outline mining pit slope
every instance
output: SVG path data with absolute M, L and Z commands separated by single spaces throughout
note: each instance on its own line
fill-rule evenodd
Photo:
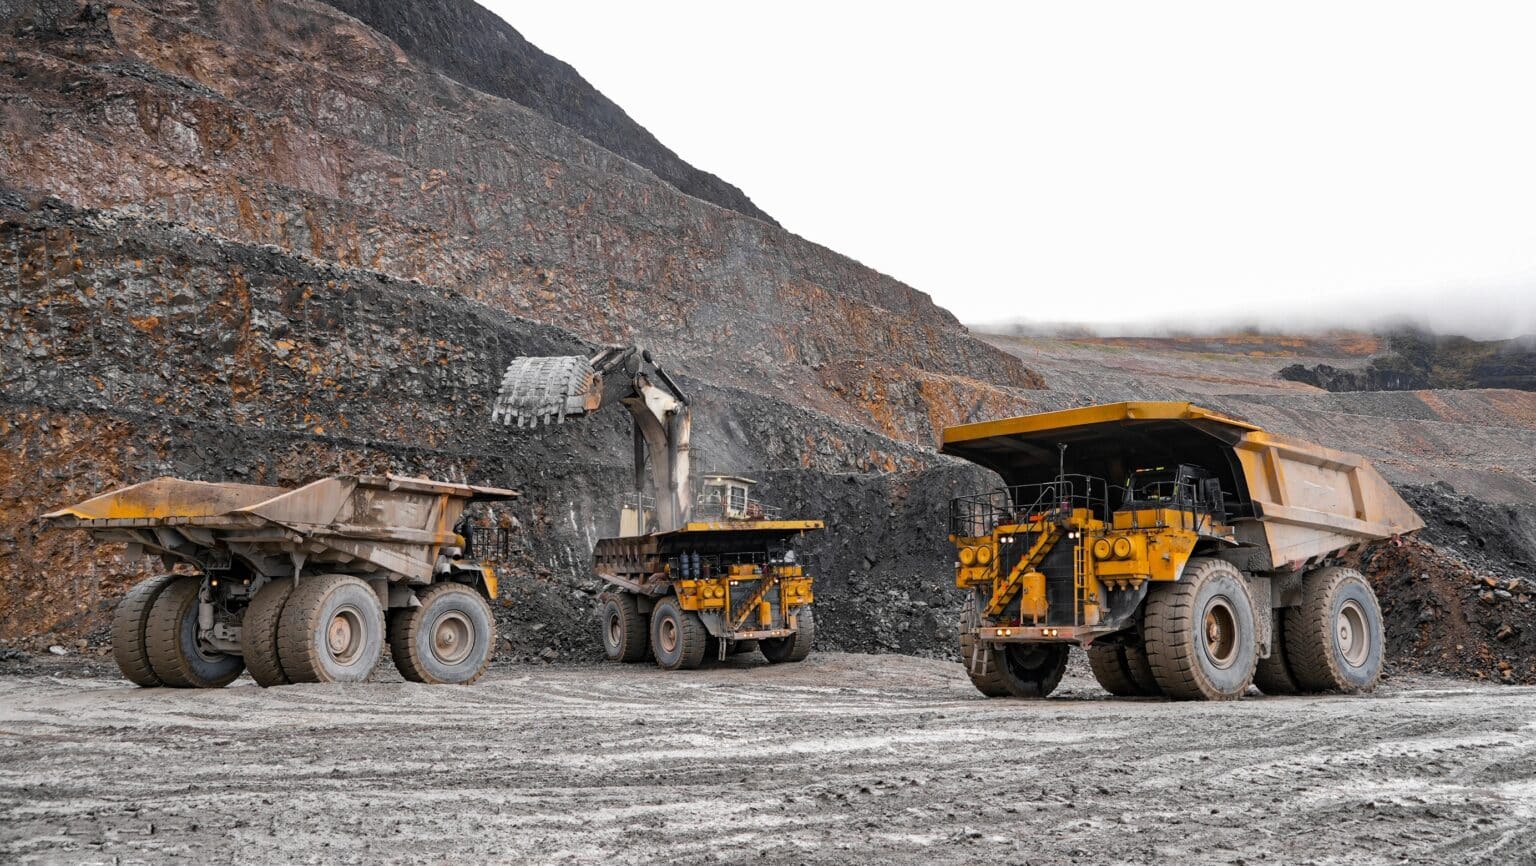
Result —
M 524 546 L 505 583 L 518 605 L 505 611 L 511 658 L 590 656 L 591 541 L 615 526 L 630 459 L 624 412 L 535 433 L 490 428 L 488 406 L 504 366 L 516 354 L 583 353 L 604 342 L 650 344 L 695 398 L 695 466 L 763 478 L 767 497 L 830 526 L 817 537 L 828 647 L 926 651 L 934 608 L 948 621 L 947 554 L 932 540 L 946 494 L 982 483 L 983 476 L 924 450 L 939 424 L 1023 409 L 1041 380 L 1013 357 L 976 339 L 924 294 L 778 227 L 680 163 L 575 75 L 467 2 L 410 3 L 410 14 L 384 17 L 382 4 L 308 2 L 0 2 L 0 355 L 0 637 L 94 638 L 124 586 L 141 575 L 76 535 L 44 533 L 36 516 L 58 505 L 161 474 L 290 486 L 332 472 L 389 470 L 520 488 Z M 386 24 L 400 42 L 345 13 Z
M 952 655 L 957 601 L 942 525 L 947 498 L 991 483 L 989 475 L 931 450 L 942 425 L 1120 399 L 1186 399 L 1371 458 L 1430 522 L 1420 545 L 1364 556 L 1395 626 L 1389 671 L 1429 670 L 1510 682 L 1536 682 L 1536 624 L 1529 580 L 1536 554 L 1536 393 L 1493 389 L 1333 393 L 1275 376 L 1286 365 L 1360 367 L 1381 351 L 1371 335 L 1133 340 L 978 338 L 922 293 L 780 228 L 651 147 L 661 147 L 569 70 L 465 2 L 436 0 L 395 18 L 373 2 L 0 1 L 0 494 L 0 639 L 98 652 L 113 602 L 146 572 L 76 534 L 45 532 L 38 514 L 157 474 L 291 486 L 334 472 L 398 472 L 516 487 L 525 494 L 511 509 L 524 533 L 503 573 L 501 662 L 593 659 L 591 542 L 615 529 L 617 495 L 629 485 L 628 422 L 621 411 L 533 433 L 490 427 L 487 408 L 505 362 L 517 354 L 576 353 L 610 341 L 651 344 L 695 398 L 695 465 L 762 478 L 766 498 L 829 526 L 808 540 L 817 565 L 821 649 Z

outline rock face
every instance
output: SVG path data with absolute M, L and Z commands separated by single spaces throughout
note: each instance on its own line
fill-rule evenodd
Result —
M 514 654 L 592 657 L 590 543 L 615 528 L 617 494 L 628 485 L 628 422 L 622 411 L 535 434 L 491 428 L 487 410 L 504 364 L 516 354 L 581 352 L 610 341 L 652 346 L 695 397 L 696 464 L 764 478 L 769 499 L 830 524 L 814 544 L 821 561 L 822 640 L 828 648 L 941 650 L 931 635 L 898 624 L 949 607 L 950 560 L 939 517 L 946 496 L 985 482 L 981 474 L 925 451 L 937 425 L 1025 409 L 1042 381 L 1015 358 L 976 339 L 922 293 L 772 225 L 732 188 L 681 163 L 576 76 L 467 3 L 384 4 L 162 0 L 142 3 L 0 2 L 0 309 L 0 445 L 0 636 L 91 632 L 134 574 L 80 537 L 40 532 L 35 517 L 53 506 L 160 474 L 290 485 L 332 472 L 388 470 L 520 487 L 517 517 L 525 532 L 503 615 Z M 341 9 L 391 28 L 386 36 Z
M 588 567 L 592 540 L 616 530 L 616 502 L 629 485 L 627 419 L 621 412 L 529 432 L 486 423 L 503 362 L 511 353 L 566 354 L 593 348 L 564 330 L 509 315 L 448 291 L 237 242 L 152 218 L 106 213 L 0 193 L 0 269 L 18 276 L 0 341 L 19 362 L 5 365 L 0 426 L 0 496 L 7 546 L 0 549 L 4 636 L 91 628 L 134 572 L 78 534 L 42 531 L 35 517 L 56 505 L 161 474 L 286 486 L 336 472 L 393 472 L 508 484 L 524 492 L 513 512 L 523 529 L 514 574 L 503 575 L 514 605 L 501 612 L 515 649 L 589 657 L 596 651 L 587 620 L 598 586 Z M 747 466 L 762 477 L 768 499 L 826 518 L 831 528 L 812 540 L 824 604 L 842 615 L 825 617 L 828 647 L 933 649 L 931 633 L 897 631 L 895 616 L 947 608 L 947 557 L 937 532 L 948 497 L 981 482 L 980 472 L 939 463 L 931 453 L 809 410 L 691 377 L 682 378 L 696 402 L 696 460 L 703 466 Z M 881 599 L 873 606 L 848 596 L 865 591 Z
M 717 177 L 690 166 L 633 120 L 618 106 L 587 83 L 573 67 L 539 50 L 499 17 L 470 0 L 414 0 L 406 5 L 388 0 L 325 0 L 328 4 L 370 26 L 397 44 L 412 60 L 483 92 L 511 100 L 579 133 L 592 142 L 647 169 L 684 193 L 772 224 L 778 224 L 739 189 Z
M 1391 351 L 1370 361 L 1361 369 L 1340 369 L 1327 364 L 1314 365 L 1292 364 L 1277 373 L 1283 379 L 1307 383 L 1334 392 L 1415 390 L 1433 388 L 1501 388 L 1536 391 L 1536 334 L 1508 340 L 1477 341 L 1462 337 L 1403 330 L 1390 334 L 1387 343 Z
M 1310 367 L 1299 364 L 1293 364 L 1281 369 L 1277 376 L 1283 379 L 1307 384 L 1333 392 L 1370 391 L 1406 391 L 1427 388 L 1431 385 L 1425 375 L 1413 369 L 1394 369 L 1373 359 L 1364 369 L 1341 369 L 1328 364 L 1320 364 Z

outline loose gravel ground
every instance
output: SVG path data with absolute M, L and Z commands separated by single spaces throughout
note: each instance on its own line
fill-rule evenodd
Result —
M 432 687 L 397 682 L 261 689 L 248 682 L 208 692 L 134 689 L 105 669 L 50 662 L 0 679 L 0 862 L 516 862 L 933 863 L 1533 863 L 1536 846 L 1536 689 L 1399 677 L 1368 697 L 1253 698 L 1228 705 L 1110 699 L 1076 669 L 1050 701 L 983 700 L 952 663 L 898 656 L 821 654 L 798 666 L 735 661 L 692 673 L 666 674 L 647 666 L 497 667 L 474 688 Z

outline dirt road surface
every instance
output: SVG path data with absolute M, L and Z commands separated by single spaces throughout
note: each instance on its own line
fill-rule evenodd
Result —
M 0 679 L 0 862 L 407 862 L 1042 863 L 1536 863 L 1536 689 L 1471 685 L 1451 680 L 1395 680 L 1372 697 L 1254 698 L 1220 705 L 1109 699 L 1077 671 L 1052 700 L 1040 702 L 985 700 L 971 690 L 955 664 L 906 657 L 827 654 L 798 665 L 728 664 L 692 673 L 666 674 L 649 667 L 497 667 L 474 688 L 430 687 L 397 682 L 260 689 L 245 680 L 217 692 L 134 689 L 101 668 L 94 677 L 45 667 Z

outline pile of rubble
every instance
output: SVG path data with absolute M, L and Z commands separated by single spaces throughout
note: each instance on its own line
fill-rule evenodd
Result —
M 1381 601 L 1385 617 L 1389 670 L 1440 674 L 1516 684 L 1536 684 L 1536 583 L 1527 578 L 1499 576 L 1477 568 L 1452 553 L 1415 538 L 1373 545 L 1359 559 L 1359 567 L 1371 581 Z

